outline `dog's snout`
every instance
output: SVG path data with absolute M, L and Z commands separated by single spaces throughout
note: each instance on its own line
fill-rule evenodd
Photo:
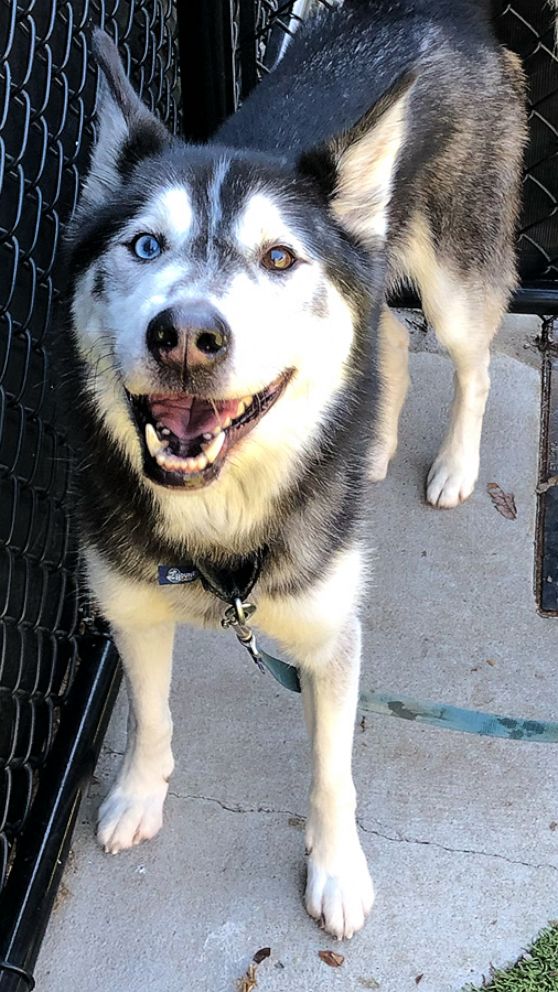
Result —
M 180 308 L 170 308 L 160 313 L 150 321 L 147 330 L 147 348 L 159 364 L 185 370 L 203 366 L 212 366 L 225 359 L 230 339 L 230 330 L 223 316 L 213 306 L 202 301 L 192 303 Z

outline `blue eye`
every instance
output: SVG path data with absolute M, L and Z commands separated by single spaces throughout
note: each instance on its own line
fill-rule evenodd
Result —
M 153 235 L 147 234 L 142 234 L 135 239 L 132 245 L 134 251 L 137 257 L 143 260 L 151 260 L 157 257 L 161 254 L 162 248 L 160 243 Z

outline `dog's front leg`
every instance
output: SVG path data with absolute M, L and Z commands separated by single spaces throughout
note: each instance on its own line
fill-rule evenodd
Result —
M 168 702 L 171 673 L 174 623 L 166 622 L 150 626 L 134 625 L 111 628 L 124 666 L 128 688 L 129 708 L 127 749 L 117 780 L 99 811 L 98 841 L 108 853 L 116 853 L 153 837 L 161 829 L 163 805 L 174 763 L 171 749 L 172 723 Z
M 337 938 L 349 938 L 361 928 L 373 904 L 373 886 L 358 836 L 355 817 L 356 795 L 352 777 L 352 747 L 358 692 L 360 661 L 360 624 L 355 617 L 349 622 L 334 643 L 306 658 L 302 673 L 302 688 L 306 717 L 312 742 L 312 779 L 306 841 L 309 854 L 305 904 L 310 915 L 323 921 L 325 928 Z

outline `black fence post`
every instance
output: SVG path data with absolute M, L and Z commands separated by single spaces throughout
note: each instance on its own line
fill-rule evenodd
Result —
M 80 665 L 72 692 L 78 705 L 65 708 L 54 745 L 34 800 L 32 817 L 18 840 L 18 853 L 4 891 L 0 897 L 0 960 L 28 975 L 32 974 L 68 854 L 80 802 L 94 769 L 120 682 L 120 673 L 117 652 L 109 638 L 101 635 L 87 635 L 80 643 Z M 29 980 L 16 972 L 0 970 L 0 992 L 23 992 L 30 987 Z

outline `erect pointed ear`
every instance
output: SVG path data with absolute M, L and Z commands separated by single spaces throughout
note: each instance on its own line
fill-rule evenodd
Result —
M 360 119 L 356 124 L 318 149 L 304 154 L 299 163 L 299 171 L 315 180 L 329 199 L 332 211 L 343 226 L 362 240 L 370 242 L 384 239 L 387 233 L 388 209 L 399 154 L 405 138 L 408 106 L 416 75 L 413 71 L 404 73 Z
M 127 77 L 116 46 L 106 32 L 96 28 L 92 36 L 92 49 L 99 68 L 99 91 L 96 116 L 98 128 L 97 140 L 93 150 L 90 167 L 82 197 L 89 202 L 101 200 L 107 192 L 113 192 L 136 164 L 144 158 L 161 150 L 170 139 L 169 133 L 164 126 L 147 108 L 138 97 Z

